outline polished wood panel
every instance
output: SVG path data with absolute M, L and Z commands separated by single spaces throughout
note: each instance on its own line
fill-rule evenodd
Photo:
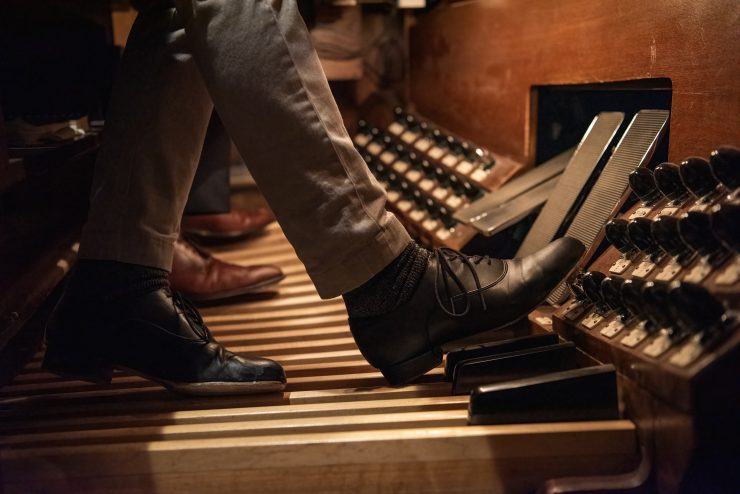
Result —
M 735 0 L 696 1 L 692 0 L 622 0 L 615 2 L 584 0 L 533 0 L 524 2 L 513 0 L 472 0 L 444 5 L 419 16 L 410 34 L 410 98 L 420 112 L 452 130 L 520 162 L 531 163 L 533 159 L 533 132 L 535 128 L 532 85 L 584 84 L 652 78 L 671 78 L 673 91 L 669 157 L 675 161 L 690 155 L 705 155 L 717 145 L 736 142 L 740 131 L 740 4 Z
M 450 385 L 441 379 L 442 368 L 436 369 L 415 384 L 400 388 L 387 388 L 381 375 L 367 364 L 352 341 L 341 300 L 320 300 L 279 228 L 273 225 L 265 236 L 217 251 L 216 255 L 240 263 L 262 263 L 280 256 L 288 276 L 275 297 L 202 308 L 204 317 L 215 336 L 231 348 L 275 358 L 284 365 L 290 383 L 284 393 L 234 397 L 191 398 L 176 396 L 137 376 L 117 372 L 110 387 L 58 378 L 40 368 L 40 352 L 10 386 L 0 389 L 0 486 L 6 493 L 65 492 L 214 492 L 222 489 L 240 492 L 258 487 L 261 492 L 481 492 L 528 492 L 550 478 L 580 474 L 597 475 L 624 472 L 634 467 L 638 448 L 635 424 L 627 420 L 467 427 L 467 396 L 450 396 Z

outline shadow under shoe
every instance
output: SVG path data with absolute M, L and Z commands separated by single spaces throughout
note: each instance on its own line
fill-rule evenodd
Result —
M 216 395 L 247 394 L 283 390 L 286 382 L 285 373 L 279 364 L 269 359 L 241 357 L 227 350 L 215 341 L 194 306 L 181 296 L 166 289 L 161 289 L 147 293 L 101 301 L 78 300 L 62 297 L 53 314 L 46 331 L 46 351 L 43 367 L 50 371 L 64 376 L 102 384 L 111 383 L 113 368 L 133 373 L 158 383 L 171 390 L 190 395 Z
M 399 385 L 407 383 L 439 365 L 442 360 L 442 344 L 486 331 L 504 328 L 522 319 L 543 302 L 552 290 L 565 280 L 577 264 L 586 249 L 579 241 L 566 237 L 557 240 L 534 254 L 521 259 L 503 260 L 482 256 L 467 256 L 451 249 L 435 249 L 424 274 L 411 299 L 387 314 L 366 318 L 350 318 L 349 325 L 359 349 L 368 362 L 381 371 L 390 384 Z

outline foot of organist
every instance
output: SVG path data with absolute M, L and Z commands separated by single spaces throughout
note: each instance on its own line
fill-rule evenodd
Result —
M 280 267 L 272 265 L 240 265 L 222 261 L 194 243 L 211 244 L 225 243 L 255 235 L 261 234 L 268 225 L 276 220 L 269 209 L 261 207 L 232 209 L 230 177 L 231 159 L 231 140 L 217 114 L 213 112 L 208 125 L 181 223 L 181 234 L 175 243 L 173 260 L 169 276 L 170 288 L 185 295 L 188 299 L 197 302 L 216 302 L 247 294 L 264 292 L 283 279 L 284 275 Z
M 242 156 L 249 156 L 251 172 L 322 298 L 344 296 L 354 337 L 364 357 L 394 385 L 406 384 L 441 363 L 441 344 L 482 331 L 501 328 L 527 315 L 571 272 L 584 250 L 580 243 L 566 237 L 523 259 L 507 260 L 468 256 L 446 249 L 428 251 L 415 244 L 397 218 L 385 209 L 386 196 L 351 142 L 294 2 L 262 3 L 247 1 L 154 0 L 137 2 L 140 12 L 129 39 L 110 108 L 104 143 L 98 156 L 88 221 L 82 234 L 79 265 L 47 328 L 46 368 L 52 372 L 101 383 L 110 382 L 113 368 L 128 370 L 179 392 L 194 394 L 235 394 L 282 390 L 286 375 L 278 363 L 263 358 L 236 356 L 215 341 L 193 305 L 169 287 L 168 278 L 180 221 L 214 105 Z

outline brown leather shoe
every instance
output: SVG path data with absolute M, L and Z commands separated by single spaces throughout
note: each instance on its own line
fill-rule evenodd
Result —
M 181 224 L 183 233 L 195 236 L 206 241 L 227 241 L 242 238 L 259 232 L 275 220 L 273 213 L 267 208 L 248 209 L 234 210 L 228 213 L 184 216 Z
M 171 288 L 175 291 L 180 292 L 193 301 L 212 301 L 262 291 L 283 279 L 284 275 L 279 267 L 271 265 L 239 266 L 218 260 L 181 237 L 175 242 L 175 251 L 172 269 L 169 277 Z

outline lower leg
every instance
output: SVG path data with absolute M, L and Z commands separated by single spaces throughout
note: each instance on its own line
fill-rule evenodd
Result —
M 457 338 L 506 325 L 528 315 L 569 272 L 583 252 L 577 241 L 563 239 L 541 252 L 521 260 L 505 261 L 483 257 L 468 257 L 450 250 L 435 250 L 431 256 L 413 245 L 397 219 L 385 210 L 385 195 L 352 146 L 294 3 L 257 0 L 177 0 L 196 59 L 219 113 L 242 155 L 249 157 L 253 174 L 322 297 L 344 294 L 350 314 L 350 327 L 361 352 L 371 364 L 379 368 L 392 384 L 400 384 L 419 376 L 441 362 L 441 345 Z
M 152 0 L 145 3 L 134 25 L 126 47 L 113 93 L 102 146 L 97 160 L 88 220 L 84 228 L 80 248 L 80 259 L 117 261 L 169 270 L 172 261 L 173 245 L 178 233 L 181 216 L 197 164 L 213 106 L 189 51 L 183 27 L 170 0 Z
M 374 276 L 395 259 L 408 245 L 411 239 L 396 218 L 385 210 L 385 193 L 370 174 L 347 134 L 305 27 L 294 2 L 251 0 L 178 0 L 178 9 L 183 16 L 195 58 L 225 126 L 243 156 L 249 158 L 250 170 L 322 296 L 331 297 L 354 289 Z
M 46 352 L 43 365 L 52 372 L 101 383 L 110 382 L 113 368 L 128 370 L 185 394 L 240 394 L 283 389 L 286 380 L 283 370 L 275 361 L 234 355 L 215 341 L 192 304 L 167 289 L 166 271 L 170 268 L 181 217 L 212 106 L 184 42 L 184 34 L 175 11 L 168 0 L 149 0 L 135 23 L 115 88 L 104 141 L 96 167 L 89 218 L 81 239 L 80 262 L 67 290 L 46 328 Z
M 392 261 L 389 265 L 358 288 L 343 294 L 349 317 L 354 318 L 365 318 L 383 315 L 390 312 L 408 301 L 413 295 L 427 268 L 430 252 L 418 246 L 415 242 L 411 242 L 397 258 Z
M 166 283 L 172 260 L 174 240 L 177 236 L 180 216 L 196 166 L 212 105 L 192 58 L 187 53 L 184 33 L 171 2 L 157 0 L 146 4 L 138 16 L 129 38 L 113 93 L 102 146 L 96 164 L 88 221 L 84 228 L 80 248 L 80 262 L 69 283 L 68 296 L 78 298 L 108 297 L 125 292 L 131 294 L 157 288 Z

